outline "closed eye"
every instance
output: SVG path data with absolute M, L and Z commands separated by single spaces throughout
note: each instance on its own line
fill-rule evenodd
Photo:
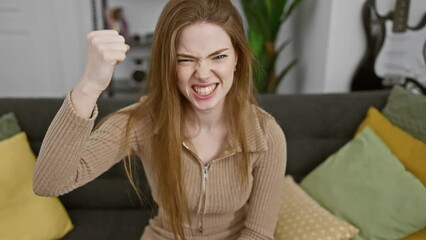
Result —
M 177 62 L 178 65 L 183 66 L 188 66 L 193 64 L 194 60 L 193 59 L 181 58 L 183 59 L 178 59 Z
M 180 64 L 180 62 L 192 62 L 192 60 L 190 59 L 179 59 L 177 60 Z

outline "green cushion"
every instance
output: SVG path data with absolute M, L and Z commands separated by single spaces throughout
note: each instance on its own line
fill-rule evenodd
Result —
M 0 141 L 8 138 L 13 136 L 21 131 L 20 127 L 14 114 L 12 113 L 8 113 L 1 116 L 0 117 Z
M 392 89 L 392 90 L 389 96 L 388 101 L 382 112 L 391 122 L 403 129 L 413 136 L 425 142 L 426 142 L 426 97 L 422 95 L 416 95 L 397 85 Z
M 401 163 L 369 126 L 348 143 L 305 177 L 301 183 L 302 188 L 323 206 L 340 218 L 359 228 L 361 237 L 354 239 L 399 239 L 426 226 L 426 189 L 418 179 L 404 168 Z

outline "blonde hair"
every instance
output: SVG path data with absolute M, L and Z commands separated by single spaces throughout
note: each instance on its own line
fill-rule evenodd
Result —
M 225 113 L 229 123 L 231 134 L 237 136 L 242 152 L 239 162 L 242 183 L 246 184 L 248 177 L 248 154 L 243 115 L 255 102 L 252 75 L 252 55 L 246 39 L 241 16 L 229 0 L 170 0 L 165 6 L 158 21 L 155 31 L 151 53 L 150 68 L 148 75 L 148 96 L 138 107 L 128 112 L 129 118 L 126 136 L 128 136 L 131 125 L 148 116 L 152 118 L 152 130 L 150 134 L 153 161 L 153 170 L 157 179 L 158 187 L 157 191 L 162 208 L 167 216 L 170 227 L 176 239 L 185 239 L 182 224 L 185 219 L 190 220 L 185 189 L 183 185 L 182 152 L 182 143 L 185 137 L 184 122 L 184 115 L 185 109 L 190 109 L 189 103 L 178 90 L 176 49 L 178 40 L 183 29 L 191 24 L 202 23 L 209 23 L 217 25 L 223 28 L 230 38 L 238 58 L 233 84 L 225 99 Z M 131 175 L 131 160 L 127 157 L 126 164 L 126 171 L 132 185 L 137 190 Z

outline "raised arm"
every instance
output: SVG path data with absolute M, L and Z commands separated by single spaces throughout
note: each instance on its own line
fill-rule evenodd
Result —
M 57 196 L 70 191 L 84 184 L 98 176 L 122 158 L 126 153 L 123 147 L 125 126 L 128 118 L 126 114 L 117 114 L 110 118 L 97 131 L 92 132 L 97 113 L 96 102 L 100 95 L 110 83 L 115 65 L 124 60 L 125 54 L 129 48 L 125 43 L 123 37 L 113 30 L 103 30 L 89 33 L 87 37 L 88 43 L 88 54 L 86 67 L 79 82 L 72 92 L 68 94 L 50 126 L 43 141 L 39 156 L 36 163 L 33 182 L 33 189 L 36 194 L 47 196 Z M 133 140 L 130 134 L 128 141 L 131 145 Z

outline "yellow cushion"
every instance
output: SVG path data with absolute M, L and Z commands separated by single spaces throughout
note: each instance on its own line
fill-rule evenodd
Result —
M 45 240 L 60 239 L 73 228 L 71 221 L 65 209 L 57 198 L 51 197 L 40 197 L 34 194 L 32 190 L 32 183 L 33 171 L 35 163 L 35 157 L 30 147 L 25 133 L 21 132 L 7 139 L 0 142 L 0 239 L 27 240 Z
M 408 236 L 403 238 L 403 240 L 425 240 L 426 238 L 426 228 L 424 228 L 419 231 Z
M 358 128 L 357 132 L 359 132 L 367 125 L 371 127 L 390 149 L 396 157 L 400 160 L 407 170 L 414 174 L 426 187 L 426 143 L 423 142 L 413 137 L 401 129 L 394 125 L 387 119 L 375 108 L 371 107 L 368 111 L 366 117 Z
M 295 182 L 291 176 L 286 176 L 283 185 L 283 198 L 281 203 L 281 207 L 277 224 L 274 236 L 275 240 L 317 239 L 340 240 L 345 240 L 350 239 L 357 234 L 359 230 L 345 221 L 339 219 L 322 207 L 313 199 Z

